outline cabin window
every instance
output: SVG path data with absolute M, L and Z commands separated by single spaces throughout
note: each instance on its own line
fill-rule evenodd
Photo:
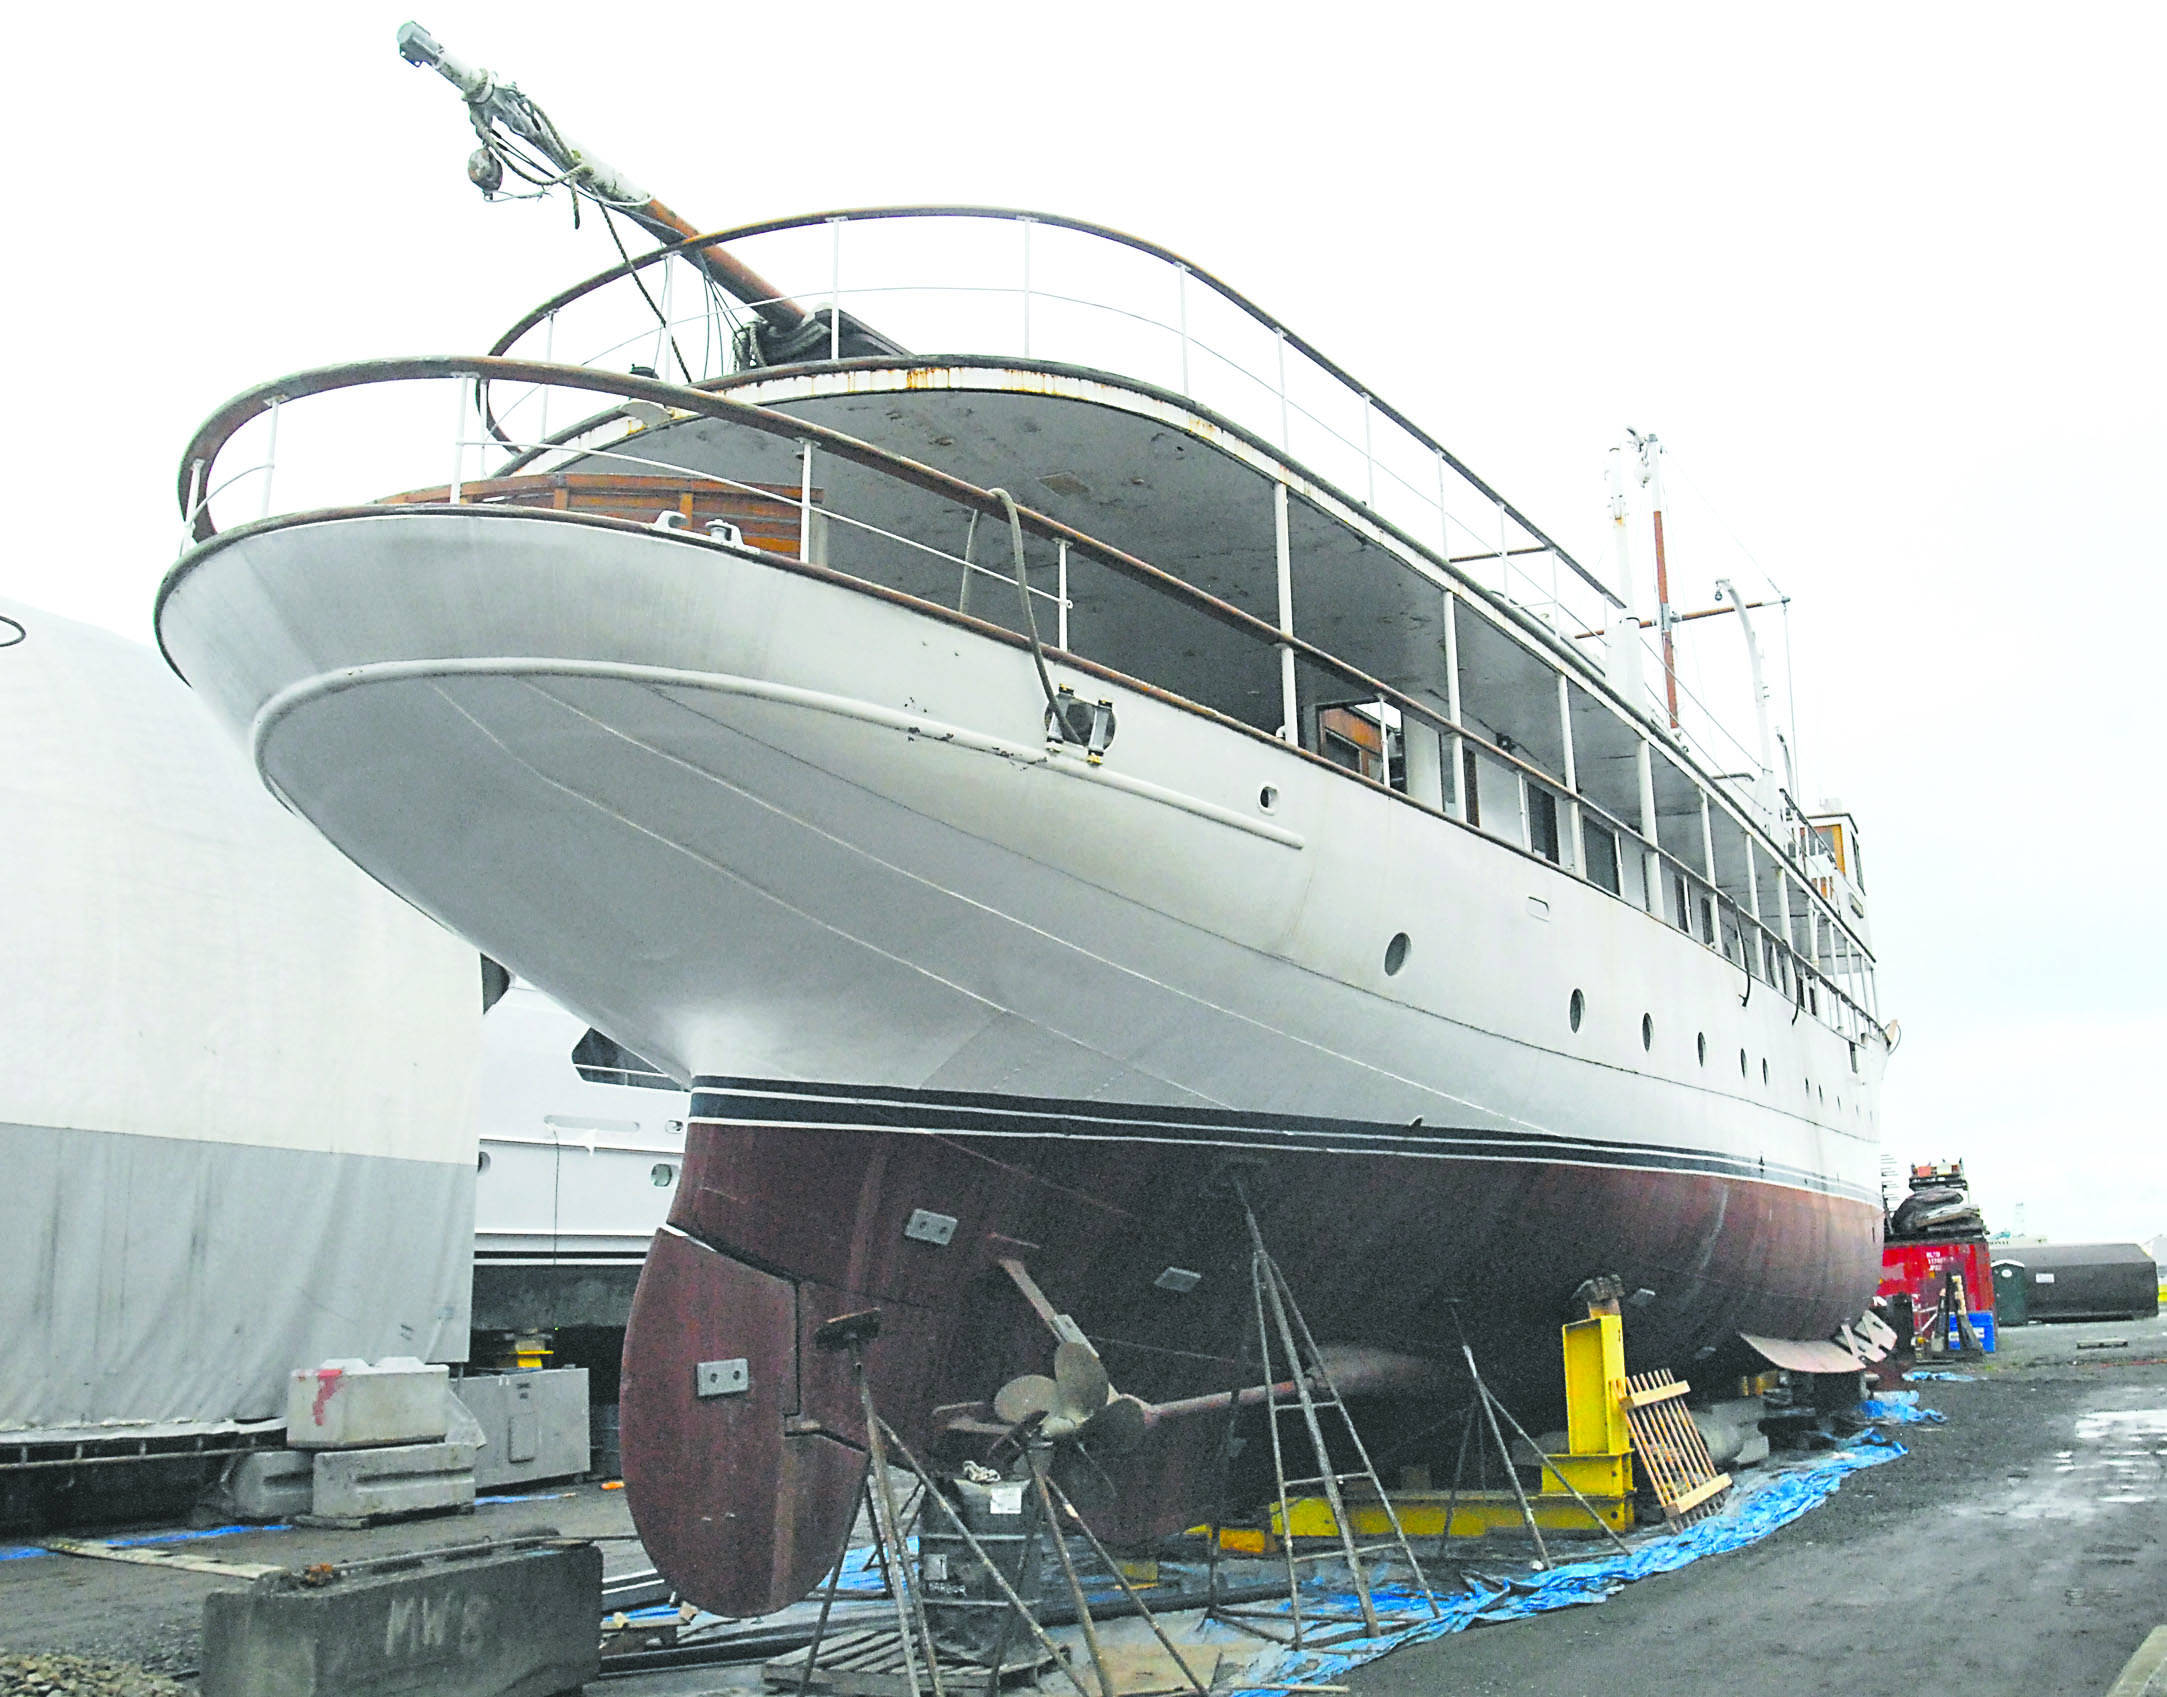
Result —
M 1589 881 L 1615 895 L 1622 895 L 1617 839 L 1609 830 L 1589 820 L 1583 821 L 1584 866 Z
M 1556 799 L 1549 792 L 1531 787 L 1528 791 L 1528 805 L 1531 845 L 1532 851 L 1555 863 L 1561 858 Z
M 1462 754 L 1466 823 L 1479 829 L 1482 823 L 1482 814 L 1478 757 L 1472 745 L 1462 742 Z
M 1389 783 L 1390 775 L 1386 728 L 1369 712 L 1350 705 L 1321 708 L 1317 716 L 1318 752 L 1334 764 L 1380 783 Z

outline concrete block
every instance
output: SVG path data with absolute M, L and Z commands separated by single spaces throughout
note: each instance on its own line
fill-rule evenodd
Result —
M 357 1359 L 334 1359 L 314 1368 L 296 1370 L 289 1378 L 287 1405 L 287 1444 L 298 1449 L 334 1449 L 437 1442 L 446 1438 L 448 1368 L 407 1357 L 390 1357 L 373 1364 Z
M 475 1447 L 468 1444 L 440 1443 L 316 1452 L 312 1468 L 312 1514 L 319 1518 L 368 1518 L 472 1508 L 475 1494 Z
M 313 1455 L 305 1450 L 279 1449 L 254 1451 L 238 1458 L 227 1480 L 238 1519 L 253 1522 L 281 1521 L 313 1512 Z
M 484 1490 L 585 1474 L 589 1466 L 588 1379 L 586 1369 L 556 1369 L 469 1376 L 454 1384 L 454 1392 L 487 1436 L 475 1463 L 476 1485 Z
M 593 1545 L 551 1545 L 460 1559 L 427 1561 L 418 1570 L 340 1578 L 312 1587 L 285 1573 L 259 1581 L 248 1589 L 212 1592 L 205 1599 L 201 1671 L 202 1697 L 545 1697 L 574 1692 L 597 1674 L 602 1558 Z

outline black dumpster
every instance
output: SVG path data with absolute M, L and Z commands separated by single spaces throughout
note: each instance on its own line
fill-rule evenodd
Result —
M 2151 1318 L 2158 1314 L 2158 1270 L 2148 1251 L 2136 1242 L 2022 1246 L 2028 1316 L 2031 1321 L 2059 1321 Z M 1998 1299 L 2006 1289 L 1997 1265 L 1995 1286 Z

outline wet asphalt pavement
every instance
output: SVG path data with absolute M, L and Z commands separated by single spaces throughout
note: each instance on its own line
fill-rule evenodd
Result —
M 2101 1697 L 2151 1629 L 2167 1621 L 2167 1325 L 2154 1321 L 2031 1327 L 2009 1332 L 1989 1364 L 1949 1363 L 1979 1382 L 1910 1385 L 1949 1423 L 1898 1430 L 1909 1456 L 1851 1477 L 1830 1501 L 1757 1545 L 1629 1586 L 1605 1603 L 1472 1631 L 1402 1652 L 1345 1677 L 1356 1697 L 1512 1693 L 1517 1697 L 1652 1697 L 1656 1694 L 1776 1691 L 1870 1697 Z M 2124 1349 L 2078 1349 L 2111 1338 L 2128 1340 Z

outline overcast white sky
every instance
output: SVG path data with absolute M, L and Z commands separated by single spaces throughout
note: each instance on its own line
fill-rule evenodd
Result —
M 1603 454 L 1627 423 L 1662 434 L 1675 476 L 1674 562 L 1688 603 L 1745 548 L 1792 594 L 1806 793 L 1838 793 L 1862 819 L 1886 1010 L 1903 1019 L 1882 1118 L 1896 1157 L 1966 1156 L 1993 1222 L 2071 1237 L 2167 1231 L 2159 1077 L 2167 1050 L 2167 910 L 2150 875 L 2167 836 L 2154 750 L 2167 560 L 2160 509 L 2167 436 L 2162 180 L 2167 161 L 2167 11 L 2156 5 L 1841 7 L 986 5 L 593 8 L 429 0 L 420 20 L 461 56 L 515 78 L 575 135 L 707 227 L 826 207 L 957 200 L 1044 208 L 1103 221 L 1173 246 L 1243 289 L 1412 413 L 1563 541 L 1601 560 Z M 192 427 L 228 394 L 299 366 L 395 353 L 477 351 L 532 302 L 606 261 L 595 226 L 574 237 L 564 207 L 485 207 L 461 174 L 470 139 L 452 91 L 394 56 L 399 11 L 349 5 L 142 11 L 101 34 L 60 13 L 7 58 L 0 127 L 18 174 L 7 252 L 17 502 L 0 556 L 0 593 L 140 637 L 175 536 L 173 469 Z M 1736 644 L 1729 621 L 1706 621 L 1685 642 Z

